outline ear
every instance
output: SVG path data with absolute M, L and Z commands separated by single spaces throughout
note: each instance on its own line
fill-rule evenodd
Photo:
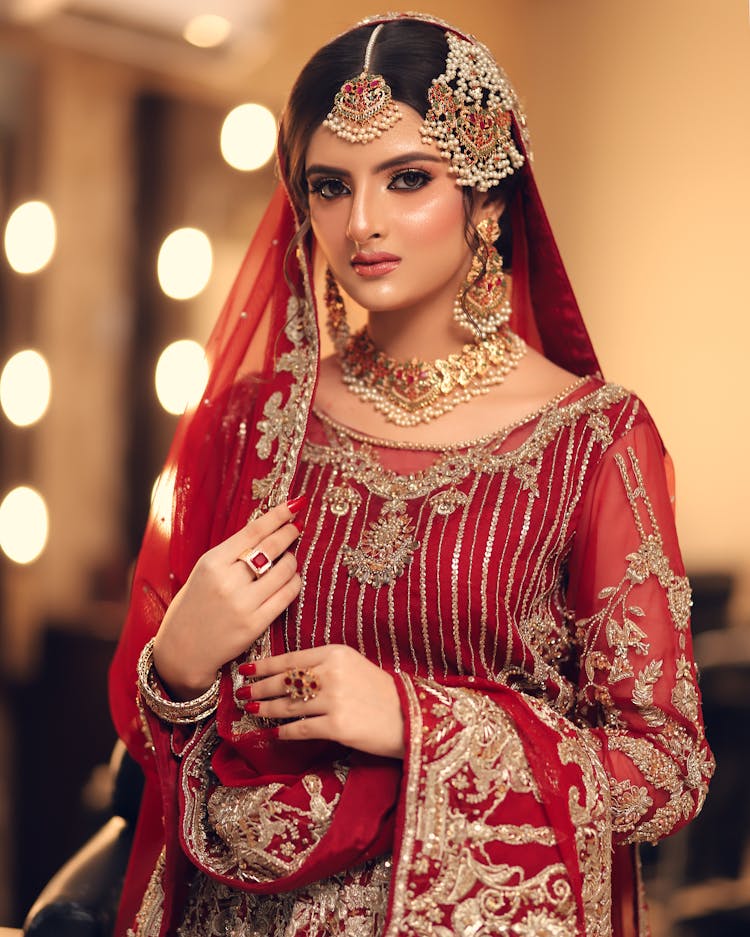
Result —
M 504 211 L 506 206 L 505 200 L 501 198 L 491 198 L 485 193 L 476 193 L 474 208 L 472 215 L 472 220 L 475 226 L 485 219 L 489 218 L 498 222 Z

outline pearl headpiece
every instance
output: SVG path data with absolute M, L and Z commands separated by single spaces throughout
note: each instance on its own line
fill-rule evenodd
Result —
M 335 97 L 333 106 L 323 123 L 338 136 L 348 142 L 359 143 L 367 143 L 378 137 L 397 122 L 403 114 L 393 100 L 391 89 L 382 76 L 370 73 L 370 62 L 375 41 L 384 24 L 379 24 L 372 32 L 367 47 L 362 71 L 358 77 L 345 82 Z
M 435 143 L 442 156 L 449 161 L 458 184 L 486 191 L 521 167 L 531 154 L 525 115 L 512 85 L 487 48 L 471 35 L 462 33 L 443 20 L 426 14 L 408 12 L 371 16 L 359 22 L 355 28 L 372 25 L 376 26 L 368 42 L 363 70 L 359 77 L 345 82 L 335 99 L 333 107 L 323 124 L 347 141 L 366 143 L 378 137 L 397 122 L 401 114 L 383 77 L 369 73 L 371 54 L 380 29 L 387 23 L 403 20 L 412 20 L 429 24 L 444 30 L 449 49 L 444 72 L 433 81 L 428 93 L 429 109 L 420 133 L 424 141 Z M 516 145 L 512 135 L 513 116 L 521 136 L 525 153 Z
M 444 73 L 434 79 L 428 94 L 430 106 L 421 131 L 424 142 L 434 141 L 443 157 L 449 160 L 459 185 L 474 187 L 480 191 L 487 191 L 524 164 L 525 158 L 516 146 L 511 133 L 513 111 L 519 106 L 516 95 L 506 76 L 483 45 L 459 37 L 448 31 L 446 37 L 449 49 Z

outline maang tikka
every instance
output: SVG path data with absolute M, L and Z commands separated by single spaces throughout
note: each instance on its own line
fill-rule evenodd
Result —
M 395 124 L 403 115 L 393 99 L 390 87 L 382 76 L 370 73 L 370 63 L 375 42 L 384 24 L 379 24 L 373 31 L 367 44 L 362 72 L 358 77 L 346 81 L 336 95 L 333 106 L 323 124 L 343 140 L 354 143 L 366 143 L 372 141 Z
M 508 297 L 507 280 L 504 272 L 502 258 L 494 244 L 501 233 L 498 224 L 493 218 L 484 218 L 476 227 L 478 246 L 474 253 L 470 270 L 456 298 L 454 305 L 454 318 L 456 322 L 473 333 L 480 341 L 497 333 L 499 329 L 507 323 L 511 314 L 511 305 Z

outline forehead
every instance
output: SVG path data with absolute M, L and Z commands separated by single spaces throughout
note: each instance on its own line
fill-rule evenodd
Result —
M 367 143 L 352 143 L 342 139 L 325 126 L 318 127 L 312 135 L 307 149 L 305 162 L 306 168 L 318 165 L 341 168 L 349 171 L 372 170 L 381 164 L 408 154 L 419 154 L 445 165 L 447 171 L 447 163 L 441 158 L 434 142 L 423 142 L 420 131 L 424 121 L 419 113 L 407 105 L 398 103 L 402 118 L 379 137 Z

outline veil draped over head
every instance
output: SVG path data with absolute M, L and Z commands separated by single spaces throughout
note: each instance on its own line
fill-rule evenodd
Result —
M 317 380 L 319 343 L 310 237 L 297 236 L 302 220 L 295 214 L 282 164 L 280 179 L 207 344 L 210 376 L 201 402 L 180 420 L 158 488 L 135 573 L 131 606 L 111 673 L 111 706 L 117 730 L 146 772 L 147 788 L 134 850 L 141 859 L 131 866 L 120 921 L 131 922 L 161 848 L 166 845 L 164 916 L 166 933 L 170 905 L 179 906 L 186 851 L 198 861 L 180 818 L 190 793 L 173 753 L 196 743 L 173 729 L 166 745 L 158 734 L 167 731 L 137 706 L 136 665 L 143 646 L 157 631 L 164 612 L 202 554 L 238 530 L 250 518 L 297 493 L 291 490 Z M 578 375 L 595 374 L 598 364 L 546 216 L 532 172 L 521 113 L 513 113 L 514 132 L 526 158 L 510 208 L 513 233 L 513 329 L 551 361 Z M 311 857 L 301 873 L 257 886 L 257 890 L 277 891 L 330 874 L 341 866 L 382 853 L 384 844 L 393 834 L 393 799 L 400 783 L 400 767 L 388 763 L 378 768 L 382 805 L 366 771 L 360 775 L 369 810 L 339 811 L 327 835 L 328 854 Z M 232 742 L 232 749 L 211 748 L 217 773 L 224 772 L 228 784 L 257 783 L 260 776 L 286 777 L 305 770 L 274 747 L 267 732 L 239 716 L 233 693 L 236 676 L 230 664 L 225 668 L 218 717 L 219 733 Z M 306 750 L 306 768 L 317 764 L 332 747 L 311 745 Z M 472 38 L 430 18 L 410 14 L 407 18 L 427 21 L 464 39 Z M 272 629 L 262 653 L 278 651 Z M 350 847 L 352 823 L 359 826 L 360 843 Z M 246 766 L 235 776 L 237 751 Z M 373 25 L 399 18 L 388 16 L 367 21 Z M 372 768 L 377 760 L 362 757 L 359 762 Z M 350 794 L 348 803 L 356 809 L 358 798 Z

